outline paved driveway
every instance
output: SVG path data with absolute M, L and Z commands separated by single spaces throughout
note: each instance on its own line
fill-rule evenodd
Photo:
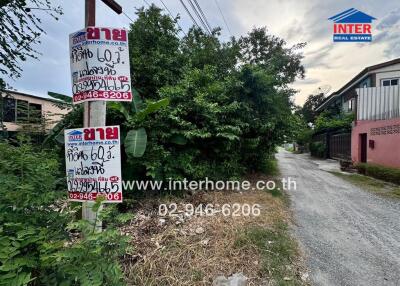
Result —
M 280 151 L 277 156 L 282 176 L 295 178 L 297 183 L 297 190 L 290 191 L 292 205 L 295 221 L 295 233 L 305 254 L 313 285 L 360 285 L 364 286 L 373 285 L 400 285 L 400 200 L 391 200 L 382 198 L 362 190 L 334 175 L 321 169 L 305 155 L 297 155 L 284 151 Z

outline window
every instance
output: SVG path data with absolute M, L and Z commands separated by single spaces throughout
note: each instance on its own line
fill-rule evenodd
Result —
M 382 80 L 381 81 L 381 85 L 384 86 L 397 86 L 399 83 L 399 79 L 384 79 Z
M 16 108 L 15 110 L 16 104 L 16 103 L 15 99 L 5 97 L 7 98 L 3 98 L 3 121 L 6 122 L 15 122 L 16 116 L 16 112 L 15 114 Z
M 353 99 L 352 99 L 348 101 L 348 111 L 353 111 L 353 102 L 354 104 Z
M 42 105 L 39 104 L 29 103 L 29 122 L 34 123 L 40 123 L 42 118 Z
M 40 104 L 30 103 L 25 100 L 17 100 L 13 98 L 5 97 L 7 98 L 3 98 L 3 122 L 15 122 L 22 123 L 26 122 L 35 123 L 40 123 L 42 119 L 42 105 Z
M 17 100 L 17 118 L 17 122 L 26 122 L 28 121 L 29 113 L 29 105 L 28 101 L 22 100 Z

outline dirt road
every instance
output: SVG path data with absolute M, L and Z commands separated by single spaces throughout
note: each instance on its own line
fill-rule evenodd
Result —
M 291 190 L 290 193 L 295 222 L 294 231 L 304 252 L 310 272 L 310 277 L 313 285 L 360 285 L 364 286 L 373 285 L 400 285 L 400 201 L 385 199 L 362 190 L 334 175 L 322 170 L 304 155 L 297 155 L 284 151 L 280 151 L 277 156 L 282 176 L 295 178 L 297 183 L 297 190 Z

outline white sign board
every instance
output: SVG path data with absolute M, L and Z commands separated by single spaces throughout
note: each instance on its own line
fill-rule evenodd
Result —
M 72 129 L 65 130 L 65 146 L 66 168 L 67 182 L 70 201 L 95 201 L 97 196 L 102 195 L 106 198 L 104 202 L 122 202 L 122 186 L 121 169 L 120 146 L 120 131 L 119 126 L 108 126 L 106 127 L 95 127 Z
M 86 101 L 95 101 L 99 100 L 108 101 L 131 101 L 132 99 L 129 57 L 128 37 L 126 29 L 114 28 L 88 27 L 70 35 L 69 39 L 70 47 L 70 59 L 72 82 L 73 103 L 77 104 Z

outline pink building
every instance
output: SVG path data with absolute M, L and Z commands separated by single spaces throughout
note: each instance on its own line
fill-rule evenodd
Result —
M 400 94 L 399 85 L 374 87 L 357 89 L 357 118 L 352 129 L 351 157 L 353 162 L 360 162 L 373 163 L 386 166 L 400 168 Z
M 351 138 L 351 140 L 341 141 L 340 149 L 351 151 L 351 156 L 343 156 L 339 159 L 349 160 L 350 159 L 355 163 L 362 162 L 400 168 L 400 61 L 400 57 L 390 61 L 366 67 L 358 74 L 337 91 L 328 96 L 324 101 L 316 110 L 320 112 L 325 110 L 334 109 L 340 110 L 345 113 L 350 112 L 354 112 L 356 117 L 350 134 L 343 134 Z M 331 153 L 328 157 L 334 158 Z

